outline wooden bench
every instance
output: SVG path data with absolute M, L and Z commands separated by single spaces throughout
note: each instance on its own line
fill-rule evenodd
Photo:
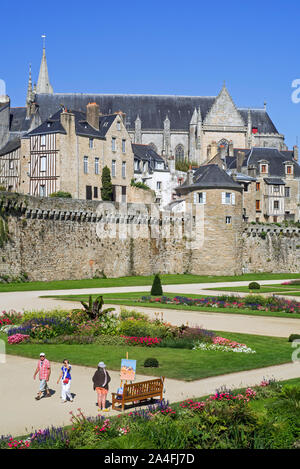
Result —
M 124 384 L 123 389 L 123 394 L 119 395 L 116 393 L 112 393 L 112 410 L 120 410 L 115 406 L 117 405 L 122 407 L 122 411 L 124 411 L 125 403 L 132 402 L 147 400 L 151 398 L 159 397 L 162 402 L 163 396 L 163 389 L 165 376 L 160 378 L 132 384 Z M 119 398 L 116 397 L 119 396 Z

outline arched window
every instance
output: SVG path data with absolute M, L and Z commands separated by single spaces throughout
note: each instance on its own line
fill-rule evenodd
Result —
M 151 142 L 152 143 L 150 143 L 147 145 L 153 149 L 151 150 L 155 150 L 153 151 L 157 152 L 157 148 L 155 144 Z
M 182 144 L 178 144 L 175 149 L 175 160 L 178 161 L 184 161 L 184 148 Z
M 218 143 L 218 150 L 221 151 L 221 149 L 225 149 L 225 154 L 228 155 L 229 142 L 225 139 L 221 139 Z

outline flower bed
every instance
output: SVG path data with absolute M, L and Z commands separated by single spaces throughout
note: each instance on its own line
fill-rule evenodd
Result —
M 249 309 L 259 311 L 284 312 L 289 313 L 300 313 L 300 302 L 281 298 L 275 296 L 266 298 L 258 295 L 250 295 L 243 298 L 234 296 L 227 296 L 223 295 L 219 297 L 190 298 L 188 297 L 178 296 L 171 298 L 164 296 L 155 298 L 148 296 L 143 296 L 140 301 L 141 302 L 179 305 L 186 306 L 214 308 L 224 308 Z
M 8 337 L 8 342 L 10 345 L 15 344 L 21 343 L 29 340 L 30 338 L 30 336 L 28 335 L 18 333 L 13 335 L 12 335 Z
M 142 345 L 150 347 L 151 346 L 155 346 L 160 344 L 161 343 L 161 339 L 156 337 L 130 337 L 122 336 L 120 337 L 124 337 L 126 341 L 126 344 L 131 345 Z
M 244 344 L 239 343 L 235 341 L 231 341 L 228 339 L 221 337 L 213 337 L 213 343 L 196 342 L 192 350 L 202 350 L 206 351 L 209 350 L 225 352 L 248 353 L 257 353 L 249 347 Z

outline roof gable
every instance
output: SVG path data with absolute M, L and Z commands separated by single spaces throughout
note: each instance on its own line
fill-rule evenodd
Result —
M 224 85 L 221 91 L 217 97 L 206 117 L 203 124 L 207 125 L 220 126 L 218 125 L 227 126 L 246 126 L 243 119 L 235 105 L 225 85 Z

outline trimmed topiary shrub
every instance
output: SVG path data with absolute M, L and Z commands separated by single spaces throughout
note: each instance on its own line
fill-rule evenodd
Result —
M 256 282 L 250 282 L 248 286 L 249 290 L 259 290 L 260 288 L 260 284 L 259 284 Z
M 161 282 L 159 275 L 160 274 L 155 274 L 155 275 L 152 286 L 151 291 L 151 296 L 162 296 L 163 294 L 163 292 Z
M 159 367 L 159 363 L 157 359 L 155 358 L 147 358 L 144 363 L 144 367 Z
M 293 342 L 295 340 L 300 340 L 300 335 L 298 334 L 291 334 L 289 337 L 288 341 L 291 342 Z

